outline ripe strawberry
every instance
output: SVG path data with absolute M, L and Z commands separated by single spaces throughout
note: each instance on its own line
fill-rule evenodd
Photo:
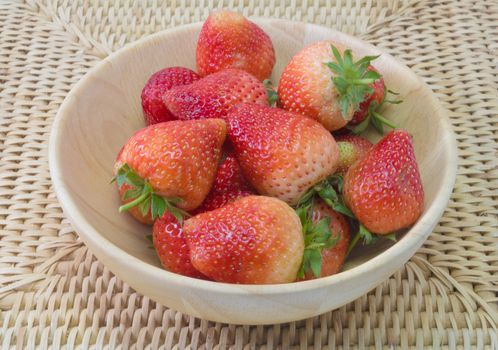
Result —
M 338 145 L 340 154 L 339 163 L 336 173 L 344 175 L 352 164 L 366 155 L 373 145 L 371 142 L 359 136 L 353 135 L 342 135 L 335 138 Z
M 339 154 L 338 147 L 331 134 L 318 123 L 310 118 L 276 108 L 272 108 L 253 104 L 240 104 L 232 109 L 227 117 L 229 136 L 245 176 L 260 194 L 276 197 L 292 205 L 296 204 L 302 195 L 312 186 L 321 181 L 334 172 L 338 164 Z
M 181 220 L 181 210 L 192 210 L 200 205 L 210 190 L 217 168 L 221 153 L 221 148 L 226 136 L 226 126 L 224 121 L 219 119 L 193 121 L 173 121 L 151 125 L 140 130 L 131 137 L 121 150 L 117 158 L 115 166 L 116 180 L 119 189 L 126 183 L 134 188 L 125 193 L 122 199 L 131 201 L 119 208 L 121 212 L 136 206 L 140 209 L 140 213 L 144 216 L 150 215 L 151 220 L 162 216 L 165 210 L 170 211 L 176 218 Z
M 252 187 L 247 181 L 244 176 L 241 168 L 234 151 L 231 151 L 226 153 L 225 159 L 223 160 L 218 169 L 213 185 L 212 190 L 220 192 L 235 190 L 248 191 L 252 191 Z
M 318 227 L 323 219 L 327 219 L 328 227 L 330 231 L 330 238 L 332 242 L 329 247 L 318 250 L 321 255 L 321 265 L 320 272 L 315 275 L 310 266 L 303 270 L 304 275 L 303 280 L 307 280 L 316 278 L 330 276 L 340 271 L 346 257 L 350 238 L 350 230 L 348 222 L 343 215 L 333 210 L 321 200 L 317 200 L 311 207 L 311 222 Z M 305 256 L 309 253 L 310 249 L 305 247 Z M 313 242 L 308 244 L 309 248 Z M 312 260 L 310 259 L 310 265 Z
M 271 41 L 268 35 L 258 26 L 245 18 L 239 14 L 227 11 L 217 11 L 210 14 L 203 26 L 199 35 L 196 54 L 197 68 L 201 76 L 205 76 L 222 70 L 228 68 L 236 68 L 241 69 L 253 75 L 261 81 L 269 77 L 275 62 L 275 52 Z
M 190 251 L 188 245 L 184 236 L 183 229 L 177 219 L 171 214 L 166 212 L 163 216 L 154 222 L 152 235 L 154 247 L 163 267 L 167 270 L 179 274 L 196 278 L 205 278 L 205 276 L 203 275 L 194 268 L 190 260 Z
M 227 204 L 231 203 L 240 198 L 257 194 L 253 191 L 235 190 L 230 190 L 228 191 L 218 192 L 212 191 L 210 192 L 202 204 L 202 205 L 192 212 L 195 215 L 220 208 Z
M 208 277 L 220 282 L 247 284 L 261 284 L 286 283 L 294 281 L 300 266 L 303 255 L 304 245 L 301 223 L 293 209 L 283 202 L 275 198 L 259 196 L 248 196 L 237 200 L 221 208 L 200 214 L 186 221 L 184 227 L 185 235 L 191 251 L 191 260 L 194 267 Z
M 210 192 L 200 207 L 195 210 L 195 214 L 216 209 L 234 201 L 239 198 L 250 195 L 256 194 L 250 185 L 244 177 L 242 171 L 233 151 L 228 153 L 218 169 Z
M 329 40 L 314 43 L 297 53 L 286 66 L 281 76 L 278 91 L 279 101 L 284 109 L 295 112 L 314 118 L 323 124 L 325 128 L 331 131 L 342 128 L 351 120 L 363 101 L 373 92 L 370 85 L 381 77 L 375 70 L 369 69 L 370 62 L 377 57 L 367 56 L 354 63 L 351 51 L 339 46 L 335 48 Z
M 181 67 L 170 67 L 161 70 L 153 74 L 149 79 L 143 89 L 141 95 L 142 104 L 146 125 L 151 125 L 156 123 L 168 121 L 177 119 L 169 111 L 162 101 L 162 95 L 174 86 L 188 85 L 200 79 L 199 75 L 189 69 Z
M 179 119 L 186 120 L 212 118 L 224 118 L 230 109 L 237 104 L 246 102 L 250 102 L 262 105 L 268 105 L 267 94 L 264 84 L 248 73 L 238 69 L 228 69 L 212 74 L 188 86 L 180 86 L 172 88 L 163 95 L 163 101 L 166 107 Z
M 374 146 L 364 158 L 352 165 L 344 177 L 343 193 L 346 204 L 360 221 L 369 231 L 379 234 L 387 234 L 413 224 L 421 214 L 423 209 L 424 193 L 410 135 L 406 131 L 396 130 L 386 135 L 381 141 Z

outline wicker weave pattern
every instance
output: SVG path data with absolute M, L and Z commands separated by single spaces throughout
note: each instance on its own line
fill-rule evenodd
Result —
M 498 122 L 498 3 L 494 1 L 379 1 L 323 0 L 308 4 L 304 1 L 201 1 L 123 1 L 110 4 L 103 1 L 46 1 L 4 2 L 0 1 L 0 348 L 116 348 L 221 348 L 323 348 L 382 348 L 389 345 L 421 349 L 425 347 L 498 349 Z M 309 320 L 280 325 L 251 327 L 217 324 L 189 317 L 163 307 L 136 293 L 114 276 L 88 252 L 64 217 L 52 191 L 47 162 L 47 142 L 53 117 L 65 96 L 86 71 L 109 53 L 142 36 L 170 27 L 204 19 L 211 7 L 230 7 L 250 16 L 282 17 L 330 26 L 362 37 L 398 57 L 424 78 L 445 104 L 457 133 L 460 161 L 456 188 L 444 217 L 422 249 L 398 272 L 373 291 L 340 309 Z

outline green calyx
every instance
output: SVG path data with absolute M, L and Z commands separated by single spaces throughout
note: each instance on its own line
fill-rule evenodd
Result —
M 358 231 L 350 242 L 346 255 L 347 257 L 353 249 L 361 239 L 364 246 L 365 245 L 369 245 L 375 243 L 380 238 L 388 239 L 395 242 L 397 239 L 395 233 L 391 233 L 386 235 L 378 235 L 371 232 L 364 226 L 358 222 Z
M 165 198 L 156 194 L 153 189 L 150 183 L 143 179 L 125 163 L 118 170 L 116 175 L 111 182 L 116 182 L 119 188 L 125 183 L 133 187 L 126 191 L 123 197 L 123 200 L 132 200 L 119 207 L 119 212 L 123 212 L 137 206 L 144 217 L 150 211 L 152 219 L 154 220 L 163 216 L 166 211 L 170 212 L 178 221 L 181 225 L 184 217 L 189 217 L 189 214 L 175 206 L 181 200 L 178 198 Z
M 278 94 L 275 90 L 273 86 L 273 85 L 269 79 L 267 79 L 263 81 L 263 83 L 267 91 L 268 99 L 269 106 L 275 106 L 278 100 Z
M 365 119 L 360 123 L 353 127 L 349 128 L 352 132 L 352 133 L 357 135 L 362 133 L 371 124 L 377 132 L 382 135 L 384 134 L 384 125 L 392 129 L 396 129 L 397 127 L 393 122 L 387 119 L 378 112 L 383 107 L 385 103 L 398 104 L 402 102 L 402 100 L 389 100 L 386 98 L 389 93 L 395 95 L 399 95 L 394 92 L 389 90 L 385 90 L 384 97 L 379 105 L 375 100 L 369 105 L 367 115 Z
M 303 260 L 297 278 L 304 278 L 306 271 L 311 271 L 315 277 L 320 277 L 322 265 L 322 251 L 325 249 L 330 248 L 337 244 L 340 238 L 340 234 L 332 235 L 330 228 L 330 217 L 323 218 L 318 223 L 313 223 L 312 218 L 312 211 L 313 203 L 312 201 L 306 205 L 298 207 L 296 211 L 300 219 L 303 229 L 305 247 L 303 255 Z
M 328 62 L 324 64 L 336 75 L 331 79 L 337 91 L 339 104 L 343 118 L 346 119 L 351 108 L 355 112 L 359 107 L 360 103 L 364 101 L 366 95 L 372 93 L 373 89 L 370 85 L 382 76 L 377 72 L 372 70 L 368 70 L 370 63 L 380 56 L 365 56 L 357 61 L 353 61 L 352 52 L 350 49 L 345 50 L 342 57 L 335 45 L 331 45 L 332 52 L 336 62 Z
M 344 202 L 341 192 L 342 192 L 343 180 L 342 176 L 335 174 L 328 177 L 328 178 L 309 189 L 299 201 L 298 206 L 304 206 L 318 196 L 320 198 L 332 209 L 350 218 L 354 218 L 353 214 L 347 207 Z

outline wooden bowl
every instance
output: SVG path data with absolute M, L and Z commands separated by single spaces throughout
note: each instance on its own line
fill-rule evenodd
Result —
M 57 195 L 66 215 L 90 250 L 114 273 L 137 291 L 166 306 L 204 319 L 237 324 L 273 324 L 311 317 L 338 307 L 359 297 L 386 279 L 398 269 L 415 253 L 431 232 L 445 209 L 453 187 L 456 173 L 456 149 L 454 136 L 444 110 L 430 91 L 413 72 L 384 52 L 375 63 L 390 88 L 401 93 L 403 104 L 387 107 L 383 113 L 413 135 L 416 156 L 418 160 L 426 195 L 424 213 L 415 225 L 404 233 L 397 243 L 384 242 L 365 249 L 359 249 L 348 261 L 343 272 L 326 278 L 296 283 L 276 285 L 233 285 L 193 279 L 162 270 L 154 251 L 145 237 L 151 229 L 138 223 L 128 215 L 118 213 L 119 199 L 115 186 L 109 184 L 115 158 L 120 148 L 134 132 L 144 126 L 139 93 L 150 75 L 159 69 L 170 66 L 184 66 L 195 69 L 195 49 L 201 22 L 155 34 L 128 46 L 108 57 L 94 68 L 75 86 L 62 105 L 53 126 L 49 149 L 51 174 Z M 272 80 L 276 82 L 285 65 L 296 52 L 308 44 L 318 40 L 331 39 L 344 43 L 359 54 L 382 54 L 378 49 L 360 40 L 328 28 L 283 20 L 255 19 L 271 37 L 276 50 L 277 61 Z

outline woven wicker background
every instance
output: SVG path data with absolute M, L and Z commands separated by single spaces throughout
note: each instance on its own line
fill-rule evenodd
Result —
M 42 1 L 8 2 L 0 1 L 0 349 L 19 348 L 175 348 L 267 348 L 383 348 L 498 348 L 498 1 L 469 1 L 325 0 L 307 3 L 303 1 L 246 0 L 208 1 L 121 1 L 110 4 L 106 1 Z M 87 71 L 104 57 L 129 42 L 159 30 L 204 19 L 212 6 L 234 8 L 250 16 L 279 17 L 325 25 L 360 36 L 392 54 L 408 65 L 428 83 L 447 108 L 458 139 L 459 167 L 455 191 L 444 216 L 424 246 L 401 270 L 370 293 L 338 310 L 304 321 L 273 326 L 243 327 L 202 321 L 170 310 L 138 294 L 114 276 L 88 252 L 65 218 L 53 193 L 47 163 L 47 143 L 53 118 L 68 91 Z

